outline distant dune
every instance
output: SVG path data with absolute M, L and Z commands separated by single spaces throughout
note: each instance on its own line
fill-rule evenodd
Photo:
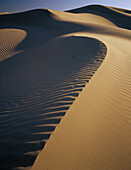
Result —
M 88 6 L 63 12 L 54 10 L 44 9 L 39 9 L 12 14 L 4 13 L 0 15 L 0 116 L 0 169 L 3 170 L 17 169 L 21 170 L 25 169 L 40 170 L 104 170 L 130 170 L 131 166 L 130 162 L 131 156 L 130 148 L 131 138 L 130 132 L 131 128 L 131 53 L 130 49 L 131 43 L 131 11 L 124 9 L 97 5 Z

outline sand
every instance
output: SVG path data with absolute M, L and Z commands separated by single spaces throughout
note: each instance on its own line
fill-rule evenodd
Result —
M 0 31 L 1 48 L 0 53 L 0 104 L 0 135 L 0 165 L 1 169 L 24 169 L 41 170 L 46 169 L 55 170 L 68 169 L 103 170 L 108 169 L 117 170 L 131 169 L 130 160 L 131 156 L 130 148 L 131 138 L 130 134 L 131 98 L 131 61 L 130 56 L 131 34 L 130 30 L 131 26 L 130 20 L 131 16 L 130 11 L 123 9 L 94 5 L 64 12 L 59 11 L 42 9 L 34 10 L 16 14 L 4 14 L 0 15 L 0 20 L 2 23 Z

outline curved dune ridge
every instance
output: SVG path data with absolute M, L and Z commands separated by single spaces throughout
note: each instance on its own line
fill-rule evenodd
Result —
M 64 35 L 64 36 L 55 37 L 47 42 L 44 42 L 40 45 L 36 44 L 35 47 L 27 47 L 20 53 L 0 63 L 0 80 L 1 84 L 0 91 L 0 101 L 1 105 L 0 120 L 1 134 L 0 157 L 2 169 L 10 169 L 31 166 L 40 150 L 44 147 L 45 143 L 55 128 L 56 124 L 58 124 L 75 99 L 92 76 L 99 67 L 105 57 L 107 49 L 105 45 L 100 41 L 93 38 Z M 29 43 L 30 39 L 27 33 L 27 40 L 26 38 L 22 44 L 23 49 L 25 44 Z M 37 28 L 38 37 L 39 35 L 39 28 Z M 5 35 L 8 39 L 8 34 Z
M 66 113 L 65 117 L 62 120 L 40 154 L 38 156 L 31 170 L 43 169 L 75 169 L 83 169 L 110 170 L 110 169 L 114 170 L 118 169 L 121 170 L 125 169 L 130 170 L 131 166 L 130 165 L 131 152 L 130 151 L 130 142 L 131 136 L 130 132 L 131 126 L 131 109 L 130 105 L 131 99 L 131 69 L 130 51 L 127 50 L 130 46 L 130 41 L 125 39 L 117 39 L 114 37 L 107 37 L 99 35 L 97 38 L 107 42 L 108 53 L 103 63 L 91 80 L 86 86 L 83 90 L 79 97 L 75 100 L 73 104 Z M 77 34 L 80 36 L 88 36 L 82 32 Z M 91 37 L 95 37 L 95 35 L 90 34 Z
M 131 109 L 129 105 L 131 101 L 130 74 L 130 52 L 127 50 L 130 45 L 131 34 L 130 30 L 131 26 L 131 14 L 129 10 L 122 9 L 97 5 L 93 5 L 64 12 L 60 11 L 42 9 L 38 9 L 14 14 L 4 14 L 0 15 L 0 38 L 1 42 L 0 47 L 0 142 L 0 169 L 28 169 L 33 165 L 33 169 L 37 170 L 46 169 L 92 169 L 130 169 L 129 162 L 129 157 L 126 156 L 126 160 L 120 155 L 129 155 L 128 149 L 129 145 L 129 120 Z M 106 141 L 112 138 L 111 143 Z M 105 128 L 105 132 L 100 130 Z M 104 148 L 109 148 L 110 152 Z M 120 128 L 121 134 L 118 133 Z M 111 133 L 108 129 L 112 129 Z M 121 121 L 123 128 L 121 128 Z
M 1 41 L 0 46 L 0 61 L 4 60 L 21 52 L 20 50 L 16 50 L 16 48 L 20 43 L 26 36 L 26 32 L 22 30 L 14 29 L 1 29 L 0 32 L 0 37 Z

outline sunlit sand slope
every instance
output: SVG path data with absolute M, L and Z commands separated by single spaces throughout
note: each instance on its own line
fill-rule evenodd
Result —
M 131 83 L 130 76 L 131 78 L 130 50 L 129 52 L 131 35 L 130 11 L 127 10 L 95 5 L 65 12 L 42 9 L 34 10 L 16 14 L 6 14 L 0 15 L 1 28 L 0 33 L 1 46 L 0 53 L 1 60 L 0 65 L 0 169 L 28 169 L 33 165 L 32 169 L 38 170 L 47 169 L 113 169 L 130 169 L 129 156 L 129 140 L 130 116 L 131 110 L 130 106 L 131 100 Z
M 26 37 L 26 32 L 22 30 L 14 29 L 0 29 L 0 61 L 4 60 L 10 57 L 15 55 L 16 54 L 20 53 L 21 51 L 16 49 L 17 46 L 21 44 L 19 43 L 24 40 L 23 39 Z
M 42 151 L 38 156 L 32 170 L 41 169 L 58 169 L 56 170 L 65 169 L 81 169 L 110 170 L 110 169 L 114 170 L 118 169 L 121 170 L 125 169 L 129 170 L 131 169 L 130 162 L 131 154 L 130 150 L 131 136 L 130 132 L 131 128 L 131 105 L 130 107 L 131 99 L 131 61 L 130 57 L 131 53 L 127 52 L 130 45 L 130 41 L 123 39 L 117 39 L 113 37 L 108 37 L 99 36 L 97 37 L 108 43 L 108 54 L 105 60 L 100 68 L 96 73 L 70 108 L 61 122 Z
M 117 170 L 131 169 L 130 158 L 131 160 L 131 151 L 130 149 L 131 137 L 130 133 L 131 129 L 131 105 L 130 107 L 131 99 L 131 54 L 130 50 L 131 42 L 131 32 L 127 29 L 130 28 L 130 11 L 119 9 L 100 6 L 92 6 L 88 7 L 82 8 L 77 11 L 77 9 L 69 12 L 78 12 L 79 18 L 81 16 L 94 14 L 104 18 L 99 22 L 94 21 L 94 28 L 85 31 L 69 34 L 71 35 L 97 38 L 107 45 L 107 55 L 103 63 L 99 69 L 70 108 L 61 122 L 54 132 L 42 151 L 38 156 L 31 170 L 42 169 L 54 169 L 58 170 L 63 169 L 85 170 L 89 169 L 94 170 Z M 114 24 L 111 24 L 105 20 L 107 19 Z M 87 25 L 87 21 L 85 21 L 85 25 Z M 91 25 L 93 21 L 87 26 Z

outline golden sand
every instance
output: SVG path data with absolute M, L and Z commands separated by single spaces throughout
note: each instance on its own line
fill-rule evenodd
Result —
M 5 14 L 0 15 L 0 20 L 2 24 L 0 31 L 1 48 L 0 51 L 0 100 L 1 104 L 0 109 L 0 129 L 1 135 L 0 144 L 0 150 L 1 168 L 15 169 L 50 170 L 89 170 L 131 170 L 130 160 L 131 156 L 130 148 L 131 138 L 130 134 L 131 98 L 131 53 L 130 49 L 131 43 L 131 26 L 130 21 L 131 15 L 129 10 L 97 5 L 94 5 L 64 12 L 52 10 L 39 9 L 16 14 Z

